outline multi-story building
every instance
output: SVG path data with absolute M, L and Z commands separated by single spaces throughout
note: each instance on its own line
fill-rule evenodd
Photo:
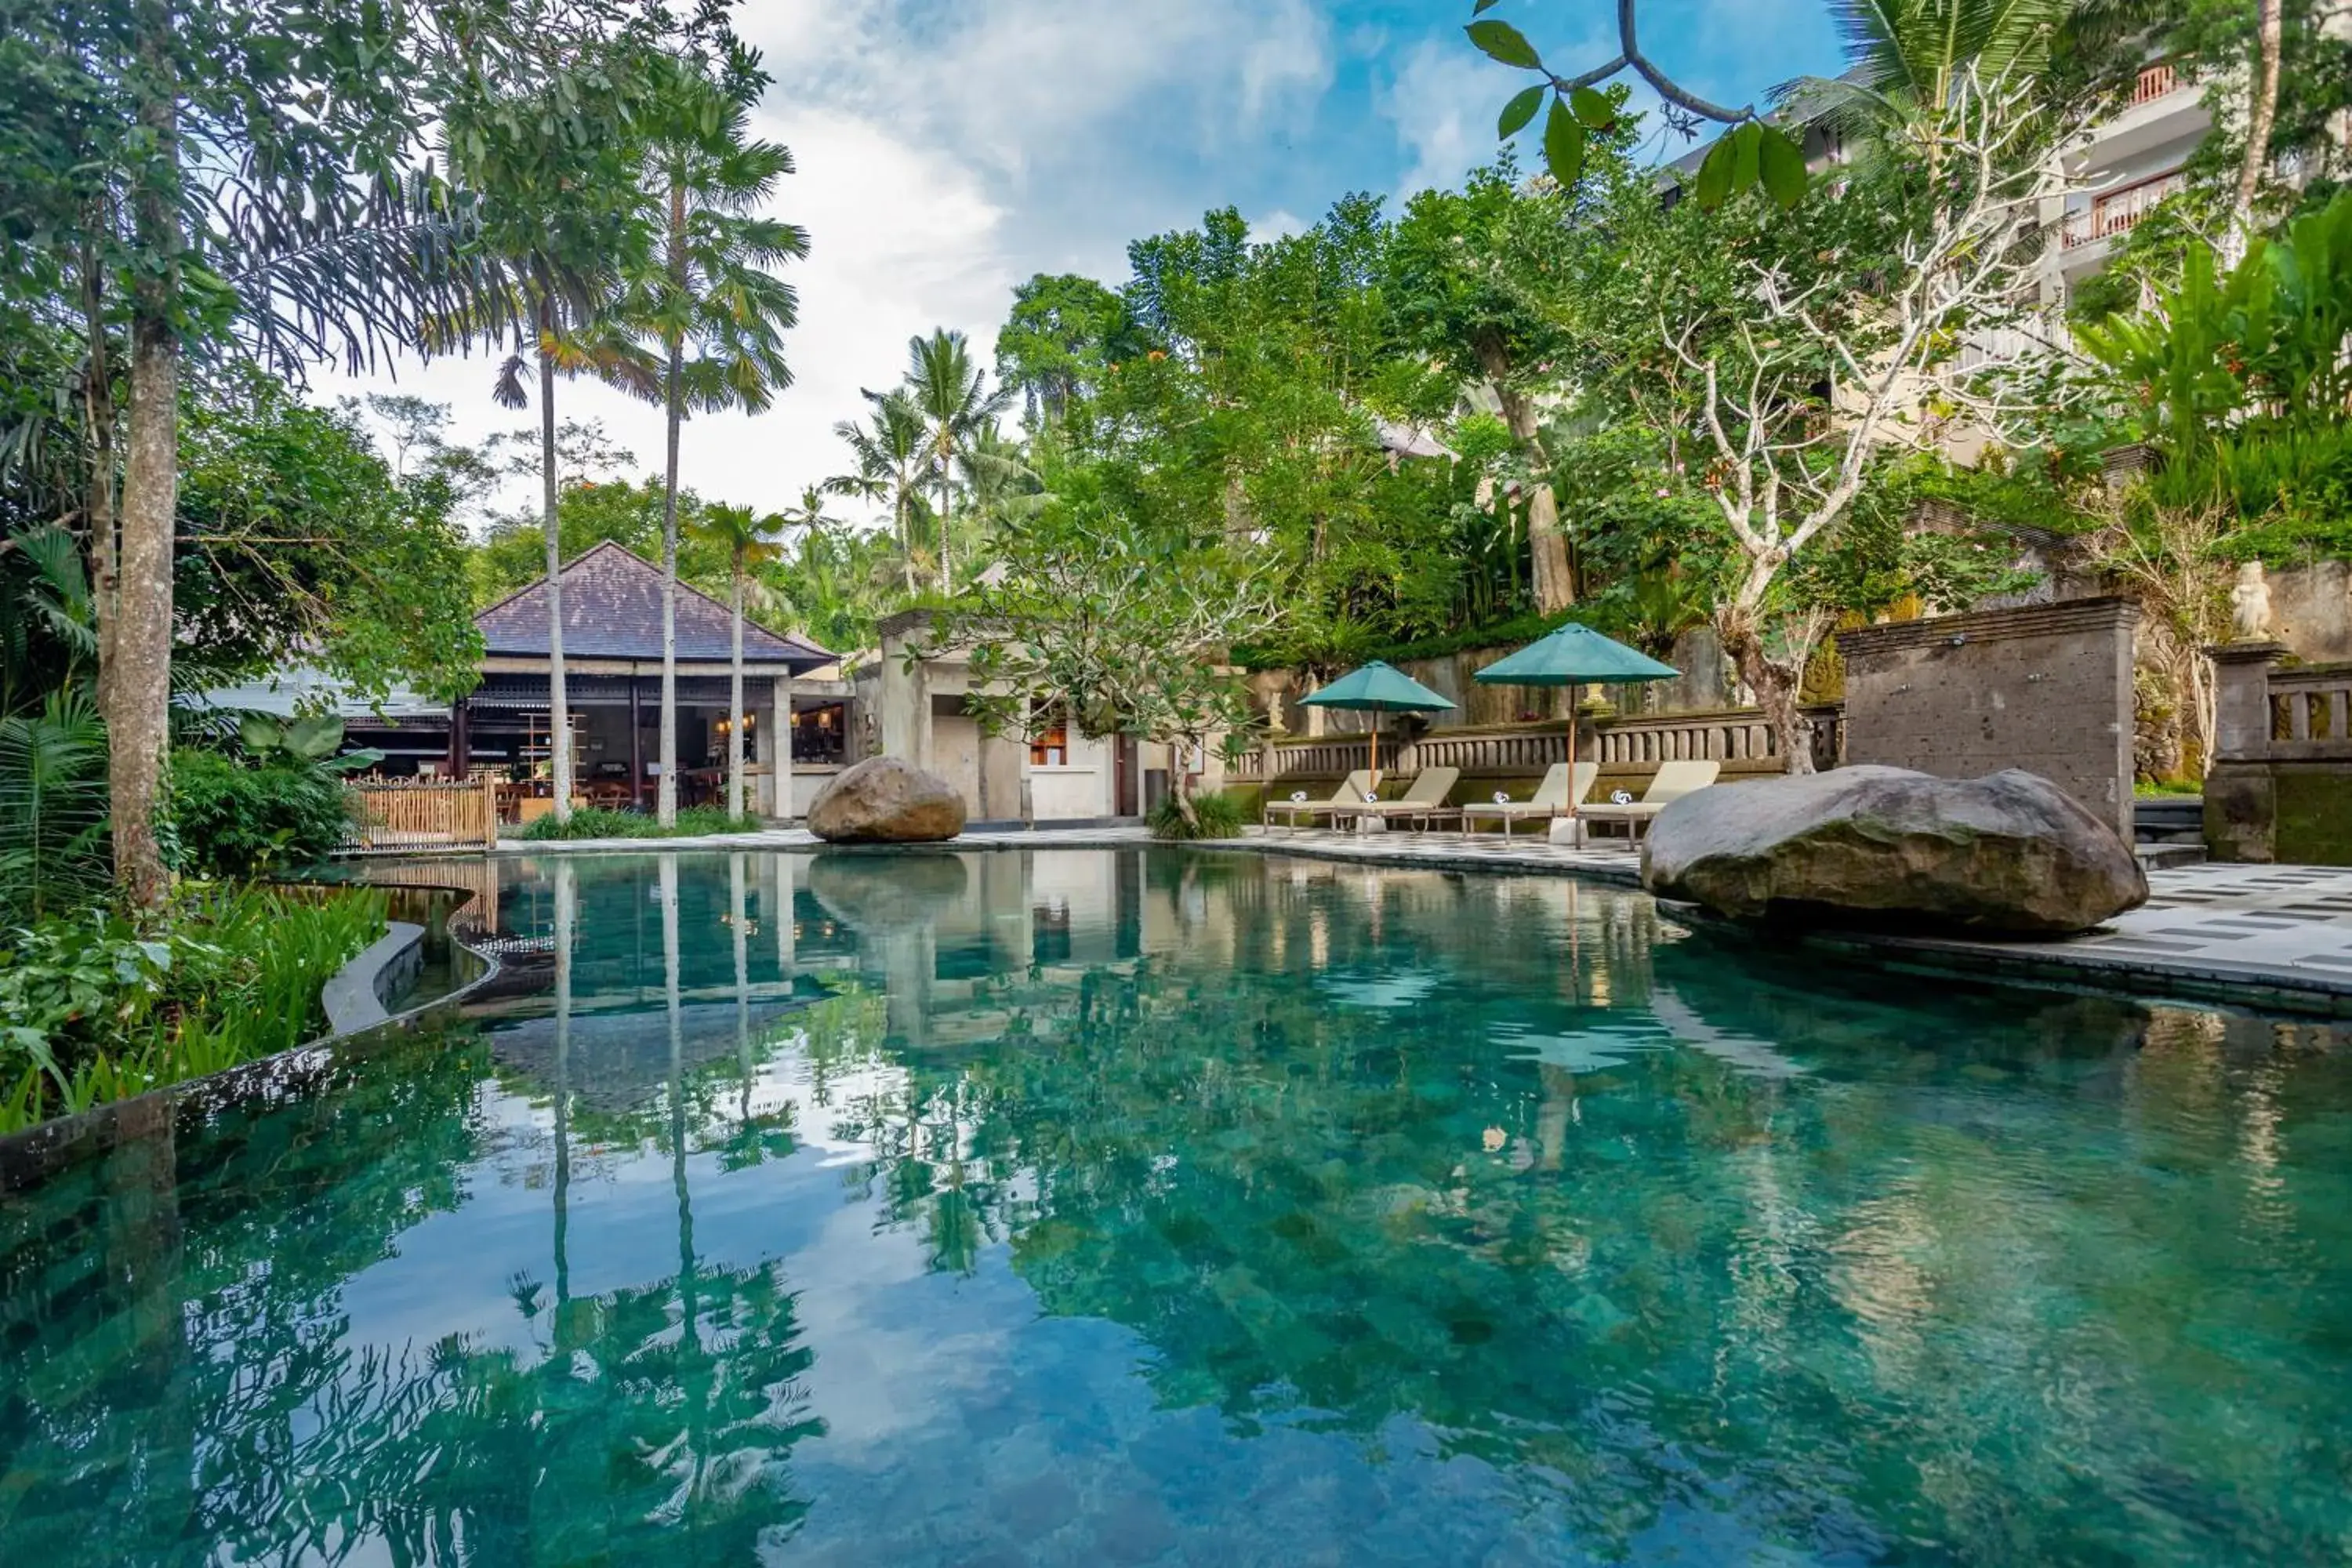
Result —
M 2141 68 L 2128 100 L 2117 111 L 2090 127 L 2074 148 L 2063 154 L 2071 191 L 2046 203 L 2042 216 L 2051 237 L 2042 258 L 2037 303 L 2063 308 L 2082 281 L 2102 270 L 2124 235 L 2163 201 L 2184 188 L 2186 164 L 2212 125 L 2201 89 L 2170 62 L 2157 62 Z
M 2200 86 L 2167 60 L 2143 67 L 2126 100 L 2117 110 L 2090 126 L 2063 156 L 2069 191 L 2048 201 L 2042 215 L 2050 237 L 2038 276 L 2035 304 L 2063 308 L 2077 284 L 2102 270 L 2121 237 L 2164 199 L 2184 188 L 2186 163 L 2212 125 Z M 1824 123 L 1819 101 L 1800 99 L 1773 117 L 1791 131 L 1800 126 L 1809 171 L 1817 175 L 1845 162 L 1845 147 L 1837 132 Z M 1701 145 L 1662 171 L 1662 189 L 1670 204 L 1695 175 L 1706 150 Z

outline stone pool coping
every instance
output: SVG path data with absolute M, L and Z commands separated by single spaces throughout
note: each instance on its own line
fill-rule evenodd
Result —
M 331 1038 L 386 1023 L 391 1016 L 384 999 L 423 968 L 425 926 L 395 920 L 388 921 L 388 931 L 328 979 L 321 992 L 321 1004 L 328 1019 Z

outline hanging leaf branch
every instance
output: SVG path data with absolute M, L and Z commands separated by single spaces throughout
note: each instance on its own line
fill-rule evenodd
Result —
M 1535 73 L 1544 79 L 1512 96 L 1497 118 L 1498 137 L 1509 141 L 1543 112 L 1542 150 L 1547 170 L 1564 186 L 1573 186 L 1582 176 L 1589 137 L 1613 129 L 1621 112 L 1618 101 L 1599 89 L 1601 84 L 1630 70 L 1660 95 L 1669 124 L 1689 135 L 1705 121 L 1728 127 L 1709 149 L 1695 184 L 1694 197 L 1706 211 L 1758 184 L 1784 209 L 1801 201 L 1807 184 L 1803 149 L 1786 132 L 1764 120 L 1751 105 L 1730 109 L 1698 97 L 1676 84 L 1641 51 L 1636 36 L 1636 0 L 1617 0 L 1620 53 L 1601 65 L 1566 78 L 1546 66 L 1537 49 L 1512 23 L 1485 16 L 1499 0 L 1476 0 L 1465 32 L 1472 44 L 1498 63 Z

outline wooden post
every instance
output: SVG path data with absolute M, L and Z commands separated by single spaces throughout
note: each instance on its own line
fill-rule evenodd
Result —
M 643 811 L 643 762 L 640 715 L 640 695 L 638 679 L 633 672 L 630 677 L 630 697 L 629 703 L 631 801 L 633 810 Z

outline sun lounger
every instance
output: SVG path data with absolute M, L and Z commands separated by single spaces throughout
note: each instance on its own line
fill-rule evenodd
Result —
M 1464 832 L 1470 832 L 1480 818 L 1498 821 L 1507 837 L 1518 821 L 1547 821 L 1565 816 L 1574 807 L 1580 805 L 1597 778 L 1598 763 L 1587 761 L 1570 764 L 1564 763 L 1552 764 L 1530 798 L 1523 802 L 1475 803 L 1463 805 L 1460 815 Z
M 1458 816 L 1458 811 L 1445 804 L 1460 775 L 1458 767 L 1432 767 L 1418 773 L 1403 795 L 1394 801 L 1376 801 L 1343 809 L 1336 815 L 1342 820 L 1373 818 L 1385 822 L 1399 821 L 1415 822 L 1425 828 L 1433 821 Z
M 1285 817 L 1292 828 L 1297 828 L 1300 815 L 1313 818 L 1324 815 L 1355 808 L 1372 799 L 1375 787 L 1371 774 L 1367 769 L 1350 773 L 1329 798 L 1318 801 L 1267 800 L 1263 806 L 1263 819 L 1270 824 L 1277 816 Z
M 1580 806 L 1577 815 L 1585 824 L 1621 823 L 1626 826 L 1629 838 L 1638 837 L 1643 826 L 1674 800 L 1714 784 L 1720 772 L 1720 762 L 1709 760 L 1685 760 L 1663 763 L 1639 802 L 1622 805 L 1607 803 Z

